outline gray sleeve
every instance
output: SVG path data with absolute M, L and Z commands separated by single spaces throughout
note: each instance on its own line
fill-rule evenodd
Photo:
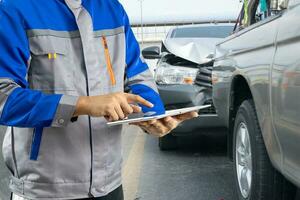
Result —
M 76 105 L 79 97 L 63 95 L 60 101 L 58 106 L 51 126 L 54 127 L 63 127 L 67 125 L 71 120 L 75 111 Z M 0 118 L 2 115 L 2 113 L 5 105 L 9 96 L 15 89 L 21 87 L 11 79 L 4 78 L 0 78 Z
M 157 85 L 156 84 L 153 75 L 149 69 L 147 69 L 147 70 L 134 76 L 130 78 L 126 78 L 125 81 L 125 90 L 126 92 L 130 92 L 130 86 L 138 84 L 141 84 L 147 86 L 152 89 L 156 92 L 158 93 Z
M 64 95 L 63 95 L 60 101 L 55 114 L 51 127 L 64 127 L 68 125 L 70 123 L 76 108 L 77 100 L 78 102 L 79 97 Z
M 13 92 L 13 90 L 19 87 L 15 82 L 9 79 L 4 78 L 0 78 L 0 115 L 1 117 L 4 107 L 9 95 Z

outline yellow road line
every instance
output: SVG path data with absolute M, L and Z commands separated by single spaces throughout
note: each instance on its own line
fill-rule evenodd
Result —
M 144 153 L 145 141 L 146 138 L 144 133 L 143 133 L 139 130 L 138 134 L 136 137 L 131 149 L 127 160 L 123 170 L 123 183 L 125 200 L 133 200 L 136 198 L 137 190 L 138 192 L 139 181 L 141 169 L 143 158 Z

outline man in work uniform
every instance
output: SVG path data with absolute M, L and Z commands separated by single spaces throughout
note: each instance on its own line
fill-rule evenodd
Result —
M 129 114 L 135 112 L 154 112 L 158 114 L 164 113 L 164 108 L 151 75 L 146 64 L 140 57 L 140 50 L 129 24 L 128 18 L 123 8 L 117 0 L 0 0 L 0 124 L 9 126 L 3 144 L 3 153 L 6 164 L 12 174 L 10 188 L 13 194 L 13 199 L 83 199 L 87 198 L 121 200 L 123 196 L 121 181 L 121 134 L 122 126 L 107 127 L 106 122 L 125 118 Z M 156 136 L 162 136 L 166 134 L 184 120 L 195 117 L 197 113 L 190 113 L 181 116 L 137 124 L 147 132 Z

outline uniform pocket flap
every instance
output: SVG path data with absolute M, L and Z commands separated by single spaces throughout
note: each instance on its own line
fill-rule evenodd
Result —
M 40 55 L 55 54 L 53 53 L 65 55 L 67 54 L 67 44 L 65 39 L 63 38 L 56 37 L 50 36 L 38 36 L 30 38 L 29 39 L 30 47 L 30 51 L 35 55 Z

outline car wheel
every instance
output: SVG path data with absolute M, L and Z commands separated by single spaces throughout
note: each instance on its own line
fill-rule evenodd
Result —
M 246 100 L 241 105 L 237 113 L 234 129 L 234 146 L 233 150 L 234 156 L 234 173 L 236 185 L 235 188 L 238 200 L 294 200 L 296 192 L 296 187 L 286 180 L 280 173 L 275 170 L 270 161 L 264 142 L 258 120 L 253 100 Z
M 178 148 L 178 146 L 177 137 L 171 134 L 169 134 L 163 137 L 159 138 L 159 146 L 160 150 L 165 151 L 170 150 L 174 150 Z

